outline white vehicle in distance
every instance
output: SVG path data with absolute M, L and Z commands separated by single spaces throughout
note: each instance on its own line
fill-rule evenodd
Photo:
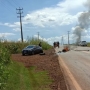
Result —
M 87 42 L 85 41 L 80 41 L 78 44 L 78 46 L 87 46 Z

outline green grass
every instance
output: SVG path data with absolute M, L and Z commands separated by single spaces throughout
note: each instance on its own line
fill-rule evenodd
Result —
M 87 46 L 90 47 L 90 43 L 87 43 Z
M 12 61 L 12 65 L 11 63 L 9 67 L 10 74 L 9 78 L 7 82 L 7 86 L 5 90 L 51 90 L 49 86 L 52 82 L 52 81 L 48 75 L 47 71 L 35 71 L 36 68 L 35 67 L 25 68 L 21 63 L 13 62 Z

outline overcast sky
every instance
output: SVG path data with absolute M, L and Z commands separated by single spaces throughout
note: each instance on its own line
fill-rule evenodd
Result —
M 77 26 L 78 22 L 78 18 L 81 14 L 83 12 L 87 12 L 88 10 L 88 9 L 84 4 L 86 1 L 90 1 L 90 0 L 0 0 L 0 37 L 3 37 L 8 40 L 12 40 L 16 41 L 20 40 L 21 37 L 20 26 L 19 18 L 17 18 L 18 14 L 15 12 L 19 12 L 15 10 L 17 9 L 15 8 L 23 8 L 23 12 L 22 16 L 23 29 L 23 36 L 25 41 L 27 38 L 28 37 L 37 37 L 38 32 L 39 32 L 40 38 L 46 41 L 51 44 L 55 41 L 57 41 L 61 42 L 62 36 L 65 44 L 66 43 L 68 42 L 68 31 L 70 31 L 70 35 L 69 33 L 70 39 L 70 43 L 71 43 L 75 42 L 75 38 L 76 38 L 73 33 L 75 27 Z M 90 42 L 90 32 L 89 28 L 87 29 L 85 29 L 82 33 L 82 40 L 86 40 L 86 41 Z

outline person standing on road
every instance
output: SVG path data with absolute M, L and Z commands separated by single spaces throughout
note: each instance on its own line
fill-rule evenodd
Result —
M 57 45 L 59 49 L 59 42 L 57 42 Z
M 42 47 L 41 42 L 39 44 L 40 47 Z

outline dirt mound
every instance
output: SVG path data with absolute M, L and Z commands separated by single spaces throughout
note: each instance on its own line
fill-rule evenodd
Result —
M 12 54 L 12 59 L 16 61 L 22 62 L 25 66 L 25 67 L 29 68 L 28 67 L 32 66 L 36 66 L 37 68 L 37 70 L 47 70 L 48 71 L 50 76 L 54 81 L 52 84 L 51 86 L 50 84 L 51 90 L 67 90 L 64 79 L 63 74 L 61 70 L 61 68 L 58 61 L 58 56 L 54 53 L 54 49 L 52 49 L 44 51 L 45 55 L 38 55 L 40 54 L 28 56 L 23 56 L 20 54 Z

